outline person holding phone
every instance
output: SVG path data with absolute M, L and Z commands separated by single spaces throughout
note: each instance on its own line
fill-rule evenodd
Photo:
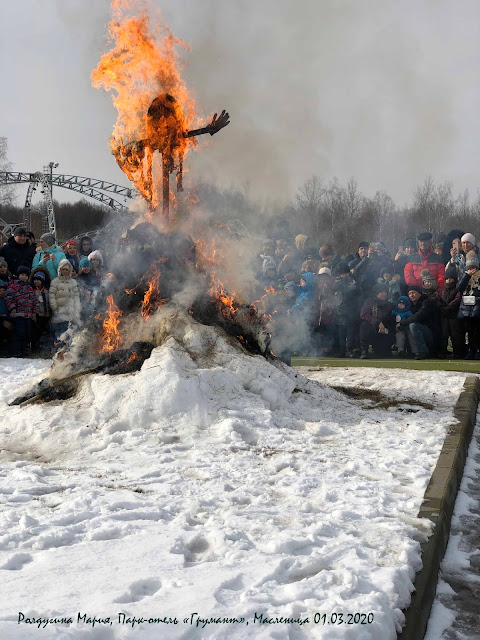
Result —
M 44 233 L 40 238 L 39 242 L 41 250 L 34 256 L 32 268 L 40 265 L 47 269 L 51 279 L 52 280 L 57 277 L 59 264 L 61 260 L 66 258 L 65 254 L 62 252 L 56 244 L 54 235 L 50 233 Z
M 445 268 L 447 269 L 451 266 L 455 266 L 457 273 L 457 278 L 460 279 L 464 275 L 466 268 L 465 264 L 466 260 L 464 251 L 462 250 L 461 237 L 459 236 L 452 240 L 452 246 L 450 250 L 450 260 L 446 264 Z

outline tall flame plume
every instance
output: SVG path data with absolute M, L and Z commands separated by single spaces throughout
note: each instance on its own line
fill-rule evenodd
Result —
M 112 46 L 102 57 L 97 67 L 92 73 L 92 85 L 112 93 L 113 103 L 117 111 L 117 118 L 110 141 L 110 147 L 119 165 L 154 210 L 161 200 L 161 183 L 153 177 L 153 152 L 166 150 L 171 162 L 176 161 L 181 168 L 183 157 L 194 140 L 185 138 L 182 133 L 196 122 L 196 105 L 181 76 L 181 59 L 178 49 L 188 49 L 187 45 L 173 34 L 167 25 L 162 23 L 159 16 L 153 23 L 143 0 L 111 0 L 112 19 L 109 24 L 109 40 Z M 154 116 L 149 118 L 148 113 L 157 99 Z M 161 112 L 163 118 L 156 117 Z

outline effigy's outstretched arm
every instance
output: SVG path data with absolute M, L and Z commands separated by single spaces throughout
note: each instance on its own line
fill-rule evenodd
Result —
M 230 123 L 229 114 L 223 109 L 221 113 L 217 118 L 217 113 L 215 113 L 212 119 L 211 123 L 204 127 L 199 129 L 193 130 L 188 131 L 183 134 L 185 138 L 188 138 L 208 133 L 212 136 Z

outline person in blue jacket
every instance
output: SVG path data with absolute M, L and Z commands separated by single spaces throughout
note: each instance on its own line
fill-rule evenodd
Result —
M 58 268 L 61 260 L 66 258 L 65 254 L 63 253 L 55 243 L 55 238 L 53 234 L 49 233 L 44 233 L 40 238 L 39 242 L 41 249 L 36 255 L 33 261 L 32 269 L 39 265 L 43 266 L 48 270 L 51 280 L 57 277 L 58 273 Z

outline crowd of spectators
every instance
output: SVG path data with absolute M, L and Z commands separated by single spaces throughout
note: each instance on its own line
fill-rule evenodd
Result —
M 0 249 L 0 357 L 24 357 L 33 352 L 49 355 L 64 343 L 62 337 L 69 327 L 82 326 L 93 313 L 93 300 L 103 278 L 103 257 L 99 250 L 94 250 L 92 239 L 85 235 L 78 244 L 75 240 L 67 241 L 64 252 L 56 243 L 53 234 L 44 233 L 37 243 L 32 232 L 28 232 L 23 228 L 18 228 L 13 235 Z
M 305 234 L 289 239 L 287 235 L 265 241 L 255 264 L 258 298 L 252 305 L 267 321 L 275 353 L 286 360 L 294 353 L 301 355 L 368 358 L 371 353 L 376 357 L 446 358 L 453 354 L 453 358 L 480 359 L 480 281 L 479 252 L 474 235 L 453 229 L 448 235 L 438 234 L 434 245 L 431 232 L 420 233 L 417 238 L 407 238 L 394 257 L 381 242 L 360 242 L 355 254 L 342 254 L 342 250 L 327 243 L 317 247 Z M 47 356 L 63 344 L 69 328 L 84 326 L 95 313 L 95 300 L 104 280 L 103 257 L 101 251 L 94 249 L 92 239 L 85 235 L 79 242 L 69 241 L 62 250 L 51 233 L 44 233 L 37 243 L 32 233 L 20 227 L 0 249 L 0 356 L 24 357 L 33 351 Z
M 291 239 L 266 240 L 258 256 L 257 279 L 264 292 L 254 304 L 258 312 L 269 318 L 269 329 L 278 355 L 287 359 L 294 353 L 301 355 L 368 358 L 372 352 L 375 358 L 412 357 L 418 360 L 434 357 L 480 359 L 480 286 L 479 249 L 473 234 L 454 229 L 448 235 L 438 234 L 434 245 L 432 233 L 422 232 L 416 238 L 408 238 L 393 257 L 382 242 L 359 242 L 356 254 L 341 255 L 341 249 L 328 244 L 316 247 L 307 236 L 299 235 Z

